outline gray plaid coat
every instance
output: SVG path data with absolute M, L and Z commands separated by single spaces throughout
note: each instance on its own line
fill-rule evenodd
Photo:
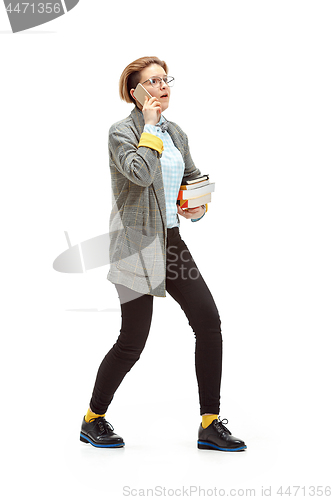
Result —
M 144 127 L 144 116 L 136 106 L 127 118 L 112 125 L 109 131 L 109 162 L 111 174 L 112 194 L 112 208 L 109 227 L 110 243 L 109 249 L 110 267 L 107 278 L 112 283 L 121 284 L 140 293 L 158 296 L 166 296 L 165 280 L 166 274 L 166 242 L 167 234 L 166 207 L 161 165 L 161 154 L 148 147 L 137 147 Z M 175 123 L 169 122 L 168 131 L 175 145 L 181 153 L 185 164 L 184 180 L 200 176 L 200 170 L 196 168 L 190 155 L 187 136 Z

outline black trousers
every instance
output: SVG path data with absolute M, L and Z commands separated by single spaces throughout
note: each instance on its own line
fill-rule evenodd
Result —
M 219 414 L 220 406 L 220 391 L 222 368 L 222 345 L 221 324 L 219 314 L 213 298 L 177 228 L 167 229 L 167 263 L 166 286 L 167 291 L 179 304 L 185 313 L 195 335 L 195 366 L 198 385 L 200 406 L 200 414 L 208 413 Z M 140 294 L 120 285 L 116 285 L 121 304 L 122 323 L 119 337 L 111 349 L 106 355 L 99 368 L 90 404 L 91 410 L 98 414 L 104 414 L 113 398 L 115 392 L 125 376 L 139 359 L 149 334 L 153 309 L 153 296 Z

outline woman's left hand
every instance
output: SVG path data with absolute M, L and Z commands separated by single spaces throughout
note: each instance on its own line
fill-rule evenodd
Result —
M 201 206 L 190 209 L 183 210 L 177 203 L 177 210 L 178 214 L 186 218 L 187 219 L 196 219 L 201 217 L 205 212 L 205 208 Z

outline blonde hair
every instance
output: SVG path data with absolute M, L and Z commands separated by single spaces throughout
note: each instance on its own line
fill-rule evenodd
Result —
M 132 97 L 130 93 L 131 89 L 136 87 L 139 82 L 141 77 L 140 72 L 147 67 L 153 64 L 156 64 L 162 67 L 167 74 L 168 72 L 168 68 L 166 63 L 158 58 L 153 56 L 154 57 L 143 57 L 136 60 L 129 64 L 124 70 L 120 78 L 119 85 L 119 91 L 121 99 L 128 103 L 135 103 L 135 101 Z

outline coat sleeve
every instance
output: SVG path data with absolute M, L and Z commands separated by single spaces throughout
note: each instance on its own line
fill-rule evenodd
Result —
M 110 160 L 119 172 L 132 182 L 140 186 L 145 187 L 149 186 L 154 180 L 156 174 L 161 168 L 160 158 L 163 147 L 162 141 L 162 148 L 153 149 L 154 145 L 152 141 L 152 148 L 145 145 L 141 146 L 133 130 L 126 124 L 119 124 L 116 126 L 111 126 L 109 133 L 109 156 Z M 140 142 L 144 144 L 148 144 L 147 137 L 145 141 Z

